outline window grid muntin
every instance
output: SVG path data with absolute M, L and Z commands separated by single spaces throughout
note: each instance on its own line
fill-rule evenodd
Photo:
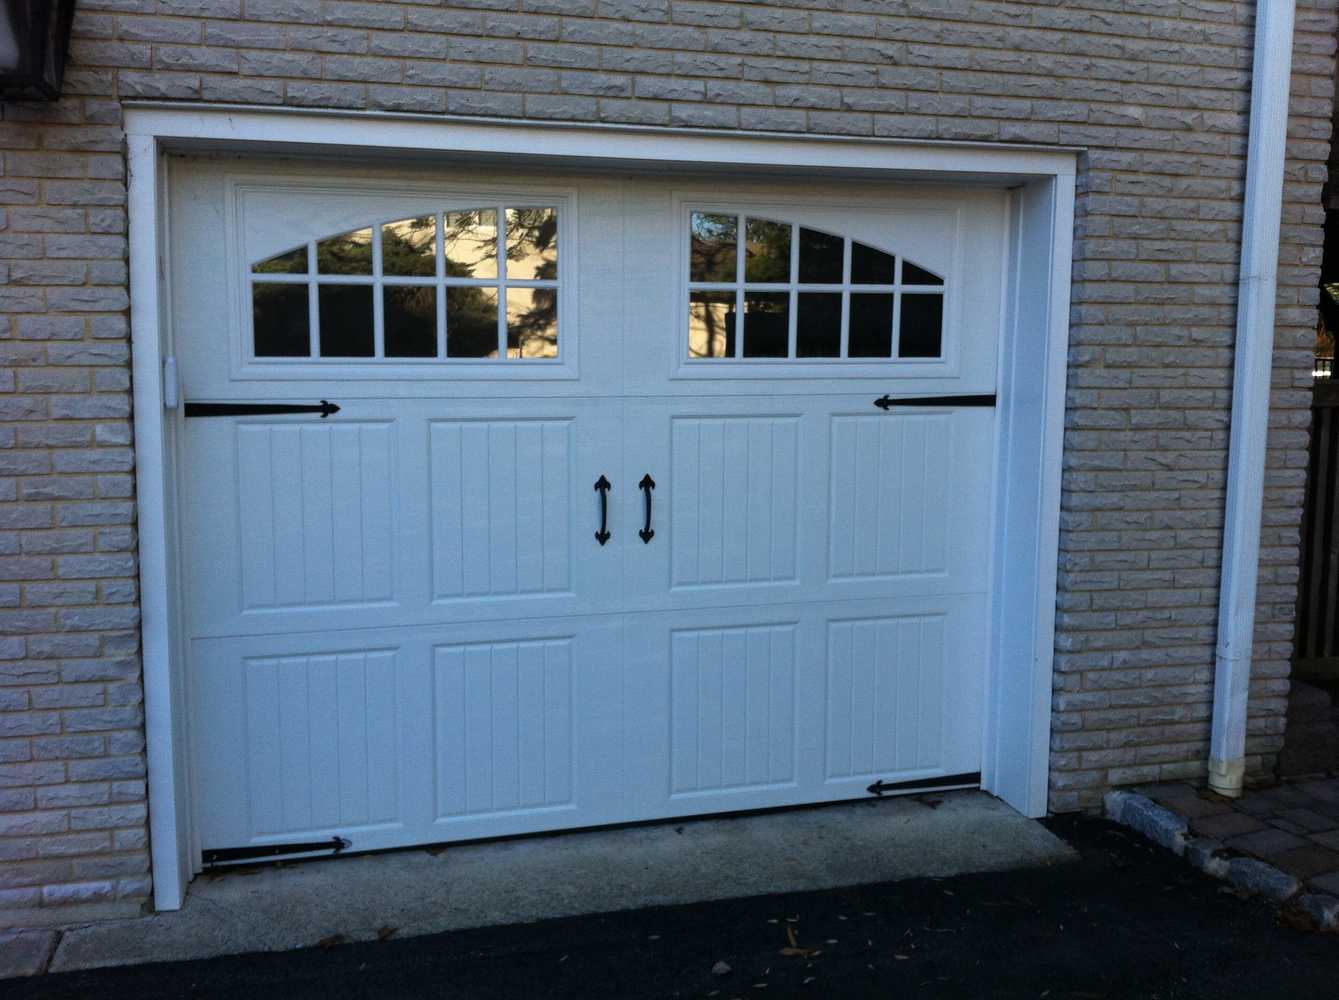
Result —
M 710 291 L 733 293 L 735 297 L 735 339 L 733 355 L 729 358 L 693 356 L 685 335 L 686 360 L 690 363 L 715 362 L 744 359 L 744 340 L 746 335 L 745 296 L 747 292 L 790 292 L 788 356 L 784 358 L 747 358 L 751 362 L 774 363 L 784 361 L 818 362 L 851 361 L 862 363 L 889 361 L 921 363 L 942 361 L 945 356 L 944 332 L 941 319 L 940 354 L 935 357 L 900 358 L 902 297 L 904 293 L 947 296 L 947 284 L 903 284 L 903 256 L 900 252 L 882 250 L 895 258 L 894 284 L 853 284 L 851 280 L 854 238 L 836 233 L 825 233 L 843 240 L 842 283 L 803 283 L 799 281 L 800 230 L 803 224 L 797 222 L 781 223 L 790 227 L 790 280 L 786 282 L 749 282 L 745 280 L 747 257 L 746 222 L 750 218 L 771 222 L 781 221 L 741 211 L 733 213 L 718 210 L 688 209 L 689 258 L 688 303 L 693 292 Z M 731 282 L 694 281 L 691 277 L 692 216 L 696 214 L 734 215 L 736 222 L 736 255 L 735 280 Z M 803 292 L 841 293 L 840 352 L 838 357 L 798 357 L 798 295 Z M 893 308 L 890 356 L 850 358 L 849 354 L 850 296 L 854 293 L 893 294 Z M 918 264 L 922 271 L 933 274 L 930 268 Z
M 343 236 L 344 232 L 306 241 L 307 273 L 268 273 L 255 270 L 267 261 L 291 252 L 296 246 L 251 263 L 247 273 L 250 307 L 256 284 L 289 284 L 308 286 L 308 357 L 257 354 L 253 327 L 247 353 L 257 362 L 290 364 L 317 361 L 348 363 L 375 361 L 415 364 L 446 362 L 453 364 L 495 364 L 520 361 L 551 364 L 562 363 L 562 333 L 558 332 L 557 353 L 554 357 L 507 357 L 506 288 L 547 288 L 555 291 L 555 329 L 561 331 L 564 296 L 561 290 L 562 276 L 570 266 L 563 264 L 565 214 L 557 203 L 497 202 L 462 208 L 443 209 L 434 213 L 435 273 L 433 277 L 383 274 L 383 226 L 423 215 L 386 218 L 347 231 L 372 230 L 372 275 L 320 274 L 317 253 L 318 242 Z M 320 324 L 319 287 L 323 285 L 371 285 L 373 289 L 374 352 L 373 356 L 331 357 L 320 354 Z M 384 353 L 384 297 L 382 289 L 386 286 L 433 286 L 436 290 L 437 355 L 433 357 L 386 357 Z M 447 287 L 479 287 L 497 290 L 497 358 L 451 357 L 447 356 L 446 291 Z M 506 254 L 507 210 L 528 208 L 553 210 L 557 219 L 556 254 L 559 258 L 559 277 L 551 279 L 509 278 Z M 458 278 L 445 275 L 445 216 L 451 212 L 490 210 L 497 212 L 496 250 L 499 264 L 497 278 Z

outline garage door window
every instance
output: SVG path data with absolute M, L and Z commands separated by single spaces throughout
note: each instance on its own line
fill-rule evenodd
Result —
M 694 211 L 689 214 L 688 307 L 688 357 L 695 360 L 838 359 L 940 359 L 943 352 L 944 277 L 886 250 L 794 223 L 731 213 Z
M 383 359 L 449 362 L 541 362 L 559 358 L 559 215 L 556 207 L 494 205 L 391 220 L 310 242 L 253 264 L 250 274 L 253 357 L 278 362 L 288 359 Z

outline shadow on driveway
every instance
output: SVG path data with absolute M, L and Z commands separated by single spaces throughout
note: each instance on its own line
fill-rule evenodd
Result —
M 526 998 L 816 997 L 966 997 L 1097 998 L 1274 998 L 1334 996 L 1339 973 L 1339 937 L 1299 932 L 1280 925 L 1271 904 L 1238 898 L 1161 850 L 1102 820 L 1061 816 L 1046 825 L 1081 851 L 1082 861 L 1066 865 L 659 908 L 359 944 L 55 975 L 0 983 L 0 996 L 52 1000 L 128 997 L 440 998 L 444 1000 L 522 1000 Z

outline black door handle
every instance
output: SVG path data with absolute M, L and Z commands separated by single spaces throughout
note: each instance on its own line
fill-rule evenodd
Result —
M 595 534 L 596 541 L 603 547 L 612 535 L 607 529 L 608 493 L 611 488 L 611 484 L 603 474 L 594 483 L 594 490 L 600 493 L 600 527 Z
M 637 485 L 644 491 L 644 528 L 637 532 L 644 544 L 649 544 L 655 533 L 651 526 L 652 520 L 652 492 L 655 488 L 655 483 L 648 472 Z

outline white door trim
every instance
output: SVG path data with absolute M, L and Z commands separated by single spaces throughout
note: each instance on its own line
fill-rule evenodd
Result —
M 173 351 L 167 313 L 166 183 L 161 158 L 170 151 L 290 152 L 311 155 L 400 155 L 548 159 L 577 164 L 758 172 L 810 170 L 828 176 L 973 182 L 1015 187 L 1012 261 L 1002 343 L 995 549 L 990 556 L 995 576 L 990 693 L 987 702 L 983 786 L 1028 816 L 1046 812 L 1061 467 L 1076 151 L 1062 148 L 714 132 L 280 109 L 134 104 L 126 107 L 133 384 L 150 827 L 155 907 L 180 908 L 199 853 L 191 821 L 192 788 L 180 622 L 175 502 L 180 412 L 164 409 L 164 363 Z

